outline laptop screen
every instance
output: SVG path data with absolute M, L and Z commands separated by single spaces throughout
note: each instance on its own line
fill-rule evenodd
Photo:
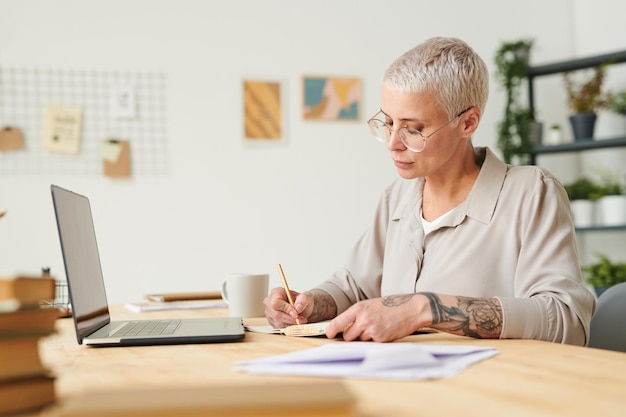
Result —
M 110 319 L 104 283 L 89 200 L 84 196 L 52 184 L 51 189 L 68 286 L 73 318 L 76 326 L 78 341 L 82 344 L 82 338 L 108 323 Z

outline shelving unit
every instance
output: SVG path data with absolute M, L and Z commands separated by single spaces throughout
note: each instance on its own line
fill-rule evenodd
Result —
M 534 112 L 534 79 L 538 77 L 543 76 L 594 67 L 609 61 L 615 64 L 626 62 L 626 50 L 589 57 L 570 60 L 538 66 L 530 67 L 528 73 L 529 109 Z
M 626 137 L 617 137 L 617 138 L 597 140 L 580 141 L 567 143 L 556 145 L 549 145 L 535 146 L 532 151 L 533 159 L 532 161 L 535 165 L 535 156 L 541 154 L 559 153 L 568 152 L 576 152 L 588 150 L 617 147 L 626 147 Z
M 576 231 L 581 232 L 598 232 L 619 231 L 626 231 L 626 225 L 619 225 L 617 226 L 602 226 L 582 227 L 578 227 L 577 226 Z
M 530 67 L 528 74 L 528 80 L 529 106 L 530 110 L 534 112 L 535 108 L 534 101 L 534 82 L 537 77 L 578 70 L 595 67 L 607 62 L 614 64 L 626 63 L 626 50 L 612 53 L 576 59 L 538 66 Z M 610 148 L 617 147 L 626 147 L 626 137 L 617 137 L 609 139 L 595 140 L 591 138 L 557 145 L 539 145 L 534 147 L 531 151 L 531 163 L 536 165 L 536 159 L 538 155 L 545 154 L 552 154 L 570 152 L 580 152 L 589 150 Z M 599 226 L 580 228 L 575 229 L 580 232 L 626 231 L 626 225 L 620 225 L 618 226 Z

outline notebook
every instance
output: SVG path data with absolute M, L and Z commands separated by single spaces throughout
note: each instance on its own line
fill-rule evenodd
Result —
M 242 340 L 245 335 L 242 318 L 238 317 L 156 320 L 111 321 L 92 215 L 89 199 L 82 195 L 55 185 L 51 185 L 52 197 L 64 263 L 72 312 L 78 343 L 96 346 L 119 346 L 229 342 Z

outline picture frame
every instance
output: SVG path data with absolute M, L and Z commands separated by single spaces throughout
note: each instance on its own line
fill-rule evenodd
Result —
M 243 79 L 243 110 L 244 114 L 243 121 L 244 138 L 251 141 L 262 140 L 281 141 L 284 137 L 283 92 L 284 87 L 280 81 L 270 80 L 263 80 Z
M 362 79 L 354 77 L 328 76 L 311 76 L 307 75 L 302 78 L 303 97 L 302 116 L 304 120 L 315 121 L 361 121 L 363 90 Z

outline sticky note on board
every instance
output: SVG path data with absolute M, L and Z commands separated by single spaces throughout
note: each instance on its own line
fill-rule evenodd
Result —
M 130 144 L 128 140 L 104 140 L 101 145 L 101 156 L 103 164 L 103 174 L 108 177 L 117 178 L 127 178 L 131 176 Z
M 119 141 L 115 140 L 106 140 L 102 142 L 101 149 L 101 157 L 103 160 L 112 164 L 116 164 L 122 152 L 122 146 Z
M 48 105 L 45 112 L 43 139 L 43 147 L 47 150 L 54 152 L 73 154 L 78 153 L 80 147 L 82 123 L 82 112 L 80 108 L 71 106 L 57 105 Z
M 0 152 L 7 151 L 23 149 L 24 147 L 24 140 L 22 132 L 19 128 L 11 127 L 6 127 L 0 130 Z

